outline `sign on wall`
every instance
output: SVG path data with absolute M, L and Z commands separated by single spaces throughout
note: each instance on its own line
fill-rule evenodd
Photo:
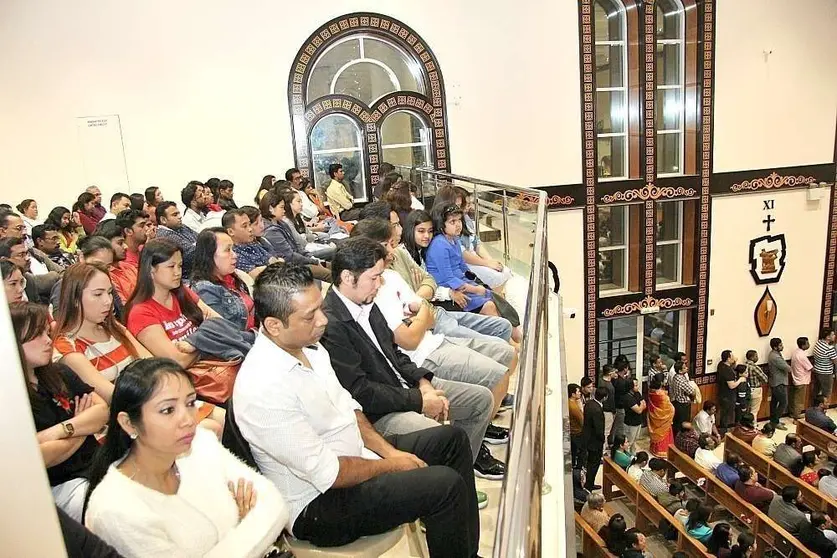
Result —
M 85 178 L 86 185 L 96 185 L 106 191 L 111 192 L 119 191 L 130 192 L 120 119 L 118 115 L 95 116 L 77 117 L 76 123 Z
M 779 282 L 786 266 L 787 245 L 785 235 L 781 234 L 772 235 L 768 234 L 751 240 L 749 246 L 749 257 L 750 273 L 757 285 L 766 285 L 764 292 L 756 305 L 754 312 L 754 323 L 759 336 L 764 337 L 769 335 L 773 328 L 778 314 L 778 306 L 767 285 Z M 763 221 L 767 233 L 771 233 L 771 227 L 776 221 L 770 212 Z M 775 208 L 774 199 L 763 201 L 763 211 L 772 212 Z

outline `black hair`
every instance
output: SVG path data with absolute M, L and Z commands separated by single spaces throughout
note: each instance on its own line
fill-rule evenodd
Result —
M 667 467 L 666 461 L 663 459 L 654 457 L 650 459 L 649 464 L 649 468 L 653 471 L 658 471 L 665 470 Z
M 732 355 L 732 351 L 727 349 L 728 350 L 723 350 L 721 354 L 721 360 L 722 362 L 726 362 L 730 357 Z
M 255 203 L 260 203 L 260 196 L 261 192 L 269 190 L 273 188 L 273 184 L 275 179 L 275 175 L 265 175 L 262 179 L 259 187 L 254 198 Z
M 768 422 L 762 428 L 761 432 L 765 435 L 771 435 L 775 433 L 775 427 L 772 423 Z
M 84 502 L 84 511 L 86 511 L 90 496 L 103 479 L 111 465 L 126 456 L 134 442 L 118 421 L 119 414 L 123 412 L 127 414 L 131 422 L 138 430 L 142 431 L 142 406 L 151 399 L 159 387 L 163 376 L 179 376 L 191 385 L 192 381 L 189 375 L 179 364 L 170 359 L 153 357 L 135 360 L 120 373 L 115 382 L 110 405 L 107 434 L 104 441 L 95 454 L 87 474 L 89 482 Z
M 296 196 L 301 196 L 300 192 L 292 188 L 279 190 L 278 193 L 279 197 L 284 201 L 285 207 L 285 217 L 292 222 L 294 227 L 299 234 L 306 234 L 306 229 L 304 223 L 300 214 L 295 214 L 292 208 L 292 204 Z
M 189 209 L 191 204 L 194 199 L 198 189 L 205 185 L 199 181 L 192 180 L 181 191 L 181 200 L 186 209 Z
M 797 344 L 798 348 L 802 349 L 805 345 L 809 344 L 809 340 L 808 338 L 803 336 L 804 337 L 801 337 L 797 338 Z
M 392 208 L 387 201 L 380 200 L 369 203 L 362 208 L 359 213 L 359 221 L 371 218 L 377 218 L 384 219 L 389 222 Z
M 649 388 L 653 390 L 657 390 L 661 389 L 663 384 L 662 380 L 658 377 L 660 375 L 654 375 L 649 384 Z
M 401 180 L 392 185 L 388 192 L 382 198 L 389 203 L 394 210 L 400 213 L 403 212 L 410 212 L 412 201 L 409 182 Z
M 420 224 L 428 222 L 434 222 L 431 216 L 426 210 L 414 210 L 408 214 L 403 227 L 402 240 L 405 247 L 416 263 L 420 265 L 423 261 L 425 256 L 426 248 L 419 246 L 415 243 L 415 228 Z
M 386 162 L 382 162 L 379 166 L 379 175 L 384 176 L 387 174 L 396 171 L 395 166 L 390 163 Z
M 32 228 L 32 232 L 31 236 L 32 240 L 37 248 L 37 241 L 43 239 L 46 235 L 46 233 L 50 232 L 59 231 L 58 227 L 50 223 L 44 223 L 46 224 L 38 225 Z
M 702 525 L 707 525 L 712 512 L 712 508 L 704 504 L 700 504 L 695 510 L 690 513 L 686 525 L 687 530 L 691 530 Z
M 10 217 L 20 217 L 20 215 L 9 210 L 0 211 L 0 227 L 5 229 L 8 225 L 8 221 Z
M 15 270 L 20 271 L 20 270 L 15 264 L 8 260 L 0 260 L 0 274 L 3 280 L 9 279 Z
M 23 344 L 42 335 L 45 331 L 49 331 L 51 319 L 47 307 L 31 302 L 17 302 L 9 305 L 11 320 L 18 346 L 21 368 L 24 372 L 28 367 L 22 347 Z M 46 365 L 33 370 L 41 386 L 45 388 L 53 395 L 66 394 L 67 388 L 65 380 L 60 367 L 51 362 Z M 37 389 L 27 381 L 27 388 L 31 403 L 35 397 Z
M 130 209 L 138 211 L 143 211 L 145 206 L 145 195 L 138 193 L 133 193 L 129 196 L 130 202 Z
M 793 446 L 797 444 L 798 439 L 796 434 L 794 433 L 790 433 L 785 436 L 785 444 Z
M 708 413 L 710 409 L 716 408 L 717 406 L 715 402 L 711 400 L 708 400 L 703 403 L 702 409 Z
M 625 548 L 625 536 L 627 529 L 627 525 L 622 514 L 617 513 L 611 517 L 604 531 L 604 538 L 606 546 L 610 551 L 617 555 L 621 555 L 622 550 Z
M 739 424 L 746 427 L 751 428 L 755 428 L 755 416 L 749 412 L 745 412 L 740 415 Z
M 608 396 L 608 392 L 607 388 L 603 387 L 597 387 L 594 393 L 594 399 L 600 402 L 606 400 Z
M 220 179 L 216 177 L 211 178 L 206 180 L 205 184 L 204 182 L 205 187 L 209 189 L 213 196 L 213 202 L 217 204 L 218 198 L 218 192 L 220 185 Z
M 602 374 L 608 374 L 611 372 L 615 371 L 615 367 L 610 364 L 606 364 L 602 366 Z
M 792 485 L 788 485 L 783 488 L 781 492 L 782 499 L 787 503 L 789 503 L 798 498 L 800 493 L 800 489 L 796 486 Z
M 568 398 L 578 391 L 580 391 L 580 387 L 579 385 L 574 383 L 570 383 L 567 387 L 568 393 Z
M 259 275 L 255 283 L 253 296 L 255 307 L 256 318 L 263 323 L 266 318 L 273 317 L 279 320 L 287 327 L 288 320 L 293 311 L 293 296 L 314 285 L 314 279 L 310 267 L 303 265 L 280 263 L 276 263 L 267 266 L 263 272 Z
M 23 199 L 16 207 L 16 208 L 19 212 L 23 213 L 27 212 L 26 211 L 33 202 L 34 204 L 36 200 L 32 199 Z
M 210 282 L 214 284 L 221 284 L 221 279 L 217 275 L 217 271 L 214 258 L 217 247 L 217 235 L 222 234 L 227 235 L 226 229 L 218 227 L 214 227 L 205 229 L 198 234 L 193 254 L 192 260 L 191 283 L 194 284 L 202 280 Z M 244 284 L 234 272 L 233 279 L 234 284 L 238 290 L 247 292 Z
M 388 220 L 384 220 L 376 217 L 362 220 L 355 225 L 351 233 L 351 237 L 365 237 L 379 243 L 389 241 L 392 236 L 392 226 Z
M 637 463 L 647 463 L 649 460 L 649 454 L 644 451 L 640 451 L 634 456 L 631 462 L 631 466 Z
M 124 237 L 124 231 L 119 225 L 118 219 L 108 219 L 99 222 L 94 231 L 92 236 L 101 236 L 109 240 L 111 240 L 117 237 Z
M 707 433 L 704 433 L 700 435 L 698 440 L 698 444 L 701 449 L 707 449 L 707 447 L 711 438 L 711 435 Z
M 259 202 L 259 208 L 262 218 L 268 220 L 269 222 L 273 222 L 274 218 L 271 208 L 275 208 L 281 201 L 284 205 L 284 202 L 276 192 L 272 190 L 268 190 L 264 195 Z
M 772 338 L 770 341 L 770 345 L 771 349 L 776 350 L 778 350 L 778 346 L 783 343 L 782 342 L 781 338 Z
M 11 257 L 11 248 L 18 245 L 25 245 L 25 239 L 18 237 L 8 237 L 0 240 L 0 258 L 7 258 Z
M 826 468 L 820 468 L 817 472 L 818 478 L 821 479 L 824 477 L 831 476 L 833 472 Z
M 725 459 L 725 463 L 729 466 L 736 468 L 740 465 L 741 461 L 740 457 L 737 453 L 729 452 Z
M 746 360 L 753 360 L 753 358 L 757 357 L 758 353 L 757 351 L 753 350 L 748 350 L 745 355 Z
M 130 197 L 126 194 L 121 192 L 117 192 L 112 195 L 110 199 L 110 207 L 111 207 L 117 202 L 123 198 L 128 198 L 130 201 Z
M 175 253 L 182 253 L 181 249 L 170 240 L 156 238 L 147 242 L 140 255 L 140 262 L 138 271 L 136 288 L 125 304 L 123 315 L 126 322 L 133 307 L 152 298 L 155 288 L 152 276 L 153 268 L 172 259 Z M 177 299 L 182 312 L 192 322 L 195 327 L 199 326 L 203 320 L 203 314 L 198 305 L 187 294 L 187 290 L 182 284 L 172 291 L 172 295 Z
M 156 193 L 160 188 L 156 186 L 151 186 L 145 189 L 144 198 L 146 202 L 147 202 L 149 206 L 153 206 L 155 201 Z
M 448 217 L 458 215 L 462 215 L 463 213 L 460 207 L 454 204 L 450 204 L 446 205 L 436 205 L 432 208 L 431 213 L 435 235 L 444 235 L 444 228 Z
M 292 181 L 293 174 L 298 173 L 302 174 L 301 173 L 301 172 L 298 168 L 292 167 L 286 171 L 284 175 L 286 180 L 290 182 Z
M 71 214 L 70 210 L 62 206 L 55 206 L 49 213 L 44 222 L 44 224 L 50 224 L 56 227 L 57 230 L 65 230 L 61 223 L 62 219 L 65 214 Z M 70 221 L 65 229 L 72 230 L 73 227 L 72 221 Z
M 750 550 L 755 543 L 755 537 L 752 533 L 741 531 L 737 539 L 737 544 L 733 546 L 730 550 L 729 558 L 743 558 Z
M 673 496 L 677 496 L 681 494 L 685 489 L 682 482 L 676 480 L 671 482 L 669 486 L 669 494 Z
M 84 207 L 86 204 L 94 202 L 95 196 L 88 192 L 84 192 L 79 195 L 77 200 L 72 209 L 78 212 L 84 212 Z
M 343 168 L 343 165 L 339 163 L 333 163 L 329 165 L 328 169 L 328 173 L 330 178 L 334 179 L 335 174 L 341 169 Z
M 157 221 L 157 224 L 162 224 L 162 220 L 165 216 L 166 211 L 171 207 L 177 207 L 176 203 L 169 201 L 163 201 L 156 207 L 155 212 L 155 217 Z
M 813 401 L 813 407 L 817 407 L 825 403 L 826 403 L 826 398 L 821 394 L 817 395 L 816 395 Z
M 676 361 L 673 366 L 675 373 L 678 373 L 682 371 L 686 365 L 681 361 Z
M 739 478 L 742 483 L 748 482 L 755 474 L 754 469 L 748 465 L 744 464 L 739 469 Z
M 243 209 L 239 208 L 240 209 L 236 209 L 228 210 L 223 216 L 221 222 L 222 226 L 225 230 L 231 228 L 235 225 L 236 217 L 245 216 L 249 217 Z
M 368 238 L 360 237 L 354 237 L 346 240 L 339 246 L 333 257 L 331 267 L 333 283 L 336 288 L 343 282 L 341 276 L 343 271 L 349 271 L 356 282 L 362 273 L 376 265 L 378 261 L 385 259 L 386 251 L 380 244 Z
M 87 236 L 82 238 L 78 242 L 78 250 L 86 257 L 87 257 L 100 250 L 107 250 L 113 254 L 113 247 L 109 240 L 101 236 Z
M 737 373 L 738 377 L 740 377 L 747 372 L 747 366 L 743 364 L 739 364 L 734 367 L 734 371 Z
M 582 378 L 580 383 L 581 387 L 585 387 L 593 383 L 593 379 L 588 376 L 586 376 Z
M 127 237 L 126 230 L 131 230 L 138 219 L 149 218 L 149 215 L 144 211 L 131 208 L 132 209 L 127 209 L 119 213 L 116 220 L 117 225 L 123 230 L 123 236 Z
M 620 448 L 627 440 L 627 437 L 622 434 L 614 435 L 613 443 L 611 444 L 611 448 L 610 457 L 615 460 L 616 453 Z
M 626 547 L 632 547 L 639 543 L 639 537 L 642 533 L 636 528 L 632 528 L 627 530 L 625 534 L 625 541 Z
M 821 340 L 823 340 L 830 336 L 833 332 L 834 331 L 830 328 L 825 327 L 821 330 L 819 338 Z
M 234 183 L 231 181 L 227 179 L 222 179 L 218 184 L 218 190 L 229 190 L 234 188 Z
M 810 515 L 810 522 L 812 526 L 816 529 L 818 529 L 826 523 L 826 515 L 819 511 L 812 511 Z
M 725 522 L 720 522 L 715 525 L 706 546 L 709 553 L 718 555 L 720 549 L 730 549 L 730 524 Z
M 256 207 L 247 205 L 249 206 L 242 206 L 240 209 L 247 215 L 250 220 L 251 224 L 255 225 L 261 215 L 259 209 Z

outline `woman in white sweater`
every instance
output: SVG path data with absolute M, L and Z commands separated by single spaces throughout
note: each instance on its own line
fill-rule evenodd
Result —
M 113 392 L 107 439 L 97 454 L 91 469 L 85 525 L 126 557 L 193 557 L 258 558 L 268 553 L 288 520 L 288 508 L 272 483 L 245 465 L 222 446 L 211 432 L 197 428 L 194 388 L 187 373 L 175 361 L 159 358 L 137 360 L 127 367 L 117 379 Z

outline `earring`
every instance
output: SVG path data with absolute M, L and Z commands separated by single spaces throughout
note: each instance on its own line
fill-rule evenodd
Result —
M 133 440 L 137 439 L 137 437 L 138 437 L 136 432 L 132 432 L 134 433 L 129 434 L 129 437 Z

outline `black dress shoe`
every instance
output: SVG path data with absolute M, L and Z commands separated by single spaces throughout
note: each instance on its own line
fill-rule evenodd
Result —
M 485 444 L 482 444 L 478 455 L 474 465 L 474 473 L 476 477 L 492 480 L 502 480 L 506 471 L 504 463 L 493 457 Z

